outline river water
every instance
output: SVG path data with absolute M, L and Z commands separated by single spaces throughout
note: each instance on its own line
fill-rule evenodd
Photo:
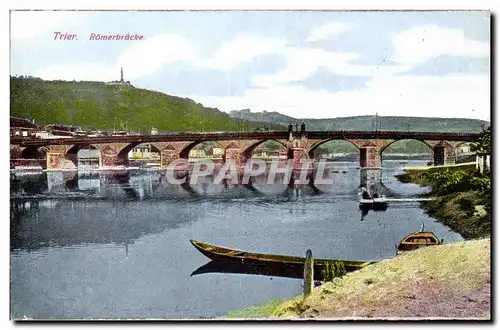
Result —
M 461 241 L 462 237 L 425 214 L 416 202 L 390 206 L 386 211 L 362 213 L 359 209 L 357 191 L 360 184 L 360 171 L 355 162 L 337 162 L 329 164 L 329 175 L 334 181 L 334 185 L 290 187 L 281 184 L 265 185 L 265 178 L 258 178 L 252 187 L 214 185 L 209 183 L 181 187 L 169 184 L 158 172 L 134 171 L 127 175 L 55 172 L 32 175 L 11 175 L 11 314 L 13 318 L 56 319 L 107 318 L 207 318 L 225 315 L 229 311 L 261 303 L 272 298 L 290 298 L 302 293 L 302 281 L 298 279 L 246 274 L 208 273 L 191 276 L 192 272 L 209 261 L 189 243 L 193 239 L 247 251 L 302 256 L 310 248 L 316 258 L 371 260 L 392 257 L 395 253 L 395 244 L 408 233 L 419 230 L 422 223 L 446 242 Z M 403 166 L 424 166 L 427 161 L 383 161 L 382 186 L 386 195 L 399 196 L 414 196 L 427 192 L 428 188 L 399 183 L 393 175 L 400 173 Z M 32 196 L 33 200 L 26 202 L 26 196 Z

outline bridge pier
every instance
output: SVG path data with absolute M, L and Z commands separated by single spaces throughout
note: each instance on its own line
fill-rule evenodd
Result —
M 455 158 L 455 154 L 453 151 L 453 147 L 449 146 L 448 145 L 447 147 L 445 143 L 440 143 L 433 148 L 433 158 L 434 166 L 440 165 L 453 164 L 454 164 L 456 160 Z
M 365 146 L 359 148 L 360 152 L 360 167 L 363 168 L 381 168 L 381 151 L 379 147 L 373 146 Z
M 15 145 L 11 145 L 10 148 L 10 157 L 11 159 L 15 159 L 22 158 L 22 152 L 24 148 L 22 148 L 19 146 Z
M 99 166 L 102 167 L 114 167 L 118 165 L 119 165 L 118 158 L 118 154 L 114 152 L 105 152 L 101 151 Z
M 176 150 L 172 150 L 166 149 L 168 150 L 162 150 L 160 153 L 160 169 L 165 170 L 163 169 L 167 169 L 170 164 L 174 161 L 178 159 L 179 159 L 178 153 Z
M 293 149 L 292 147 L 293 159 L 293 168 L 296 169 L 300 169 L 302 168 L 302 164 L 301 160 L 304 159 L 308 159 L 308 155 L 306 150 L 303 148 L 298 147 L 294 147 Z
M 232 161 L 237 167 L 244 166 L 245 166 L 246 162 L 246 157 L 240 148 L 227 148 L 224 155 L 224 162 Z
M 377 169 L 361 168 L 360 171 L 360 186 L 362 187 L 366 187 L 377 184 L 378 183 L 382 181 L 382 169 Z
M 77 169 L 77 160 L 76 155 L 67 155 L 63 152 L 47 152 L 47 170 L 73 169 Z

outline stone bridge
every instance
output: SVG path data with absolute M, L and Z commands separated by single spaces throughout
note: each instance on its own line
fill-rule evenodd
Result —
M 274 140 L 280 143 L 286 151 L 287 159 L 294 159 L 294 164 L 298 165 L 302 159 L 314 159 L 314 150 L 324 143 L 334 140 L 344 140 L 353 144 L 360 151 L 360 168 L 381 168 L 381 154 L 387 147 L 398 140 L 411 139 L 422 141 L 434 152 L 434 165 L 444 165 L 455 161 L 456 148 L 461 144 L 476 140 L 479 133 L 427 132 L 383 131 L 305 131 L 305 125 L 295 129 L 290 125 L 288 131 L 252 132 L 185 133 L 177 133 L 158 135 L 138 135 L 116 136 L 82 137 L 70 137 L 46 139 L 41 139 L 18 137 L 11 137 L 11 160 L 22 159 L 43 162 L 47 169 L 55 170 L 62 169 L 75 169 L 78 165 L 77 151 L 84 148 L 95 148 L 100 150 L 100 167 L 105 168 L 128 164 L 128 153 L 135 147 L 143 143 L 150 143 L 159 151 L 161 168 L 165 169 L 174 161 L 178 159 L 188 159 L 189 153 L 197 144 L 206 141 L 214 141 L 224 150 L 223 161 L 231 160 L 240 165 L 252 156 L 254 149 L 263 142 L 270 140 Z

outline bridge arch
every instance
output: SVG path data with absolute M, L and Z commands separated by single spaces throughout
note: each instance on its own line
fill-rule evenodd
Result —
M 322 140 L 315 143 L 307 150 L 307 153 L 310 159 L 312 159 L 315 157 L 314 153 L 320 146 L 330 142 L 336 142 L 338 141 L 345 145 L 353 145 L 359 154 L 359 146 L 347 139 L 332 138 L 328 138 L 323 140 Z
M 99 149 L 98 145 L 90 144 L 79 144 L 77 145 L 72 145 L 66 152 L 67 156 L 69 154 L 77 154 L 80 150 L 85 149 L 90 149 L 94 150 L 95 149 L 99 150 Z
M 281 145 L 284 152 L 288 151 L 287 150 L 287 145 L 281 141 L 274 139 L 267 139 L 263 140 L 260 140 L 251 144 L 245 148 L 242 152 L 242 153 L 246 159 L 248 159 L 252 157 L 254 151 L 265 143 L 270 142 L 275 142 Z M 287 158 L 293 158 L 293 155 L 287 154 Z M 289 153 L 292 150 L 288 150 Z
M 28 147 L 21 151 L 20 158 L 25 159 L 44 159 L 46 156 L 47 151 L 48 153 L 48 147 L 29 146 L 31 147 Z
M 101 154 L 101 152 L 97 145 L 89 144 L 77 144 L 79 145 L 74 145 L 72 146 L 66 151 L 65 158 L 66 159 L 72 162 L 75 166 L 76 167 L 78 167 L 79 163 L 79 158 L 82 157 L 81 152 L 84 150 L 96 150 L 98 154 L 98 158 L 100 158 Z
M 150 149 L 152 154 L 154 152 L 158 154 L 158 160 L 160 155 L 160 151 L 157 146 L 153 143 L 145 142 L 136 142 L 127 145 L 120 150 L 117 155 L 117 162 L 121 164 L 128 164 L 130 160 L 129 157 L 130 152 L 134 149 L 143 146 Z
M 395 140 L 387 144 L 381 148 L 381 153 L 382 153 L 389 147 L 396 143 L 403 141 L 416 141 L 420 142 L 426 146 L 432 151 L 433 149 L 433 145 L 432 145 L 427 142 L 423 140 L 409 138 L 407 139 L 403 139 Z
M 413 150 L 412 155 L 418 155 L 416 159 L 428 161 L 427 165 L 428 164 L 433 162 L 434 149 L 433 148 L 434 146 L 423 140 L 415 139 L 407 138 L 409 139 L 401 139 L 393 141 L 387 144 L 381 148 L 380 153 L 380 157 L 381 163 L 388 159 L 388 153 L 397 154 L 393 156 L 394 160 L 400 160 L 405 161 L 409 159 L 408 149 Z M 405 154 L 407 155 L 405 159 Z
M 179 158 L 185 159 L 189 159 L 189 156 L 192 150 L 196 149 L 195 148 L 203 143 L 211 143 L 215 145 L 219 148 L 225 151 L 225 149 L 223 145 L 217 141 L 215 140 L 198 140 L 189 144 L 181 150 L 180 150 L 179 154 Z

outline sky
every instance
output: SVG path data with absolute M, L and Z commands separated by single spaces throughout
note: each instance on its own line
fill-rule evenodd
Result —
M 11 74 L 36 76 L 45 79 L 110 81 L 119 79 L 121 66 L 125 76 L 134 86 L 190 98 L 206 106 L 215 107 L 226 112 L 243 109 L 275 111 L 297 118 L 328 118 L 364 115 L 436 117 L 471 118 L 490 120 L 490 13 L 477 11 L 387 12 L 297 11 L 49 11 L 12 11 L 11 16 Z M 92 34 L 143 34 L 143 40 L 89 40 Z M 54 40 L 54 32 L 77 34 L 76 40 Z

